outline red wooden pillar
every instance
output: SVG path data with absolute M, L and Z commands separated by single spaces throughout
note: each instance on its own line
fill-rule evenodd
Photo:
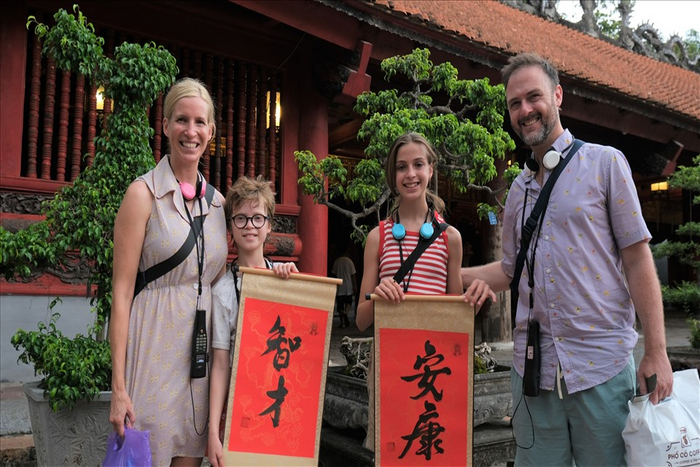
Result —
M 299 100 L 299 129 L 298 150 L 308 150 L 314 153 L 320 160 L 328 156 L 328 101 L 315 89 L 311 74 L 313 69 L 309 58 L 314 55 L 305 51 L 300 54 L 306 63 L 302 64 L 303 70 L 299 95 L 304 97 Z M 328 220 L 328 211 L 326 206 L 315 204 L 311 196 L 304 195 L 299 188 L 299 204 L 301 209 L 298 221 L 298 230 L 302 245 L 302 252 L 298 267 L 300 271 L 325 276 L 327 272 Z M 285 156 L 294 158 L 292 154 L 285 154 Z
M 0 61 L 2 65 L 0 69 L 0 106 L 3 114 L 3 118 L 7 118 L 0 127 L 0 177 L 19 178 L 21 169 L 22 141 L 23 124 L 27 49 L 26 45 L 28 32 L 25 26 L 28 13 L 24 2 L 8 2 L 3 5 L 0 17 Z
M 299 95 L 300 89 L 300 70 L 292 68 L 285 75 L 282 85 L 281 100 L 282 117 L 281 126 L 281 149 L 280 186 L 276 188 L 280 194 L 281 205 L 296 206 L 299 198 L 298 175 L 298 167 L 294 160 L 294 151 L 299 149 L 300 120 L 301 116 L 300 108 L 302 99 Z

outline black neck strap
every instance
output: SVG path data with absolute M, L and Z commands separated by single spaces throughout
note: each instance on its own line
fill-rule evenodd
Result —
M 194 247 L 204 221 L 204 216 L 199 216 L 194 219 L 201 219 L 201 222 L 190 222 L 191 229 L 186 240 L 178 251 L 174 255 L 160 263 L 152 266 L 145 271 L 137 271 L 134 292 L 134 297 L 149 283 L 164 275 L 180 264 L 187 258 Z M 205 201 L 210 208 L 215 192 L 213 185 L 207 184 L 206 188 Z M 200 215 L 201 213 L 201 205 L 200 207 Z
M 241 295 L 241 291 L 239 283 L 240 279 L 237 261 L 233 261 L 235 262 L 231 266 L 232 271 L 234 280 L 234 290 L 236 294 L 238 307 L 240 305 Z M 272 261 L 267 258 L 264 258 L 265 265 L 268 270 L 273 270 L 273 265 Z
M 408 257 L 405 262 L 403 262 L 393 278 L 395 282 L 400 283 L 408 272 L 413 270 L 416 261 L 434 240 L 447 229 L 448 225 L 447 223 L 440 223 L 430 238 L 424 240 L 419 234 L 418 244 Z M 437 225 L 437 220 L 434 219 L 433 223 Z M 399 246 L 401 246 L 401 242 L 399 240 Z M 407 291 L 407 285 L 404 290 Z
M 408 292 L 408 290 L 412 276 L 413 269 L 412 265 L 417 261 L 417 256 L 409 265 L 410 269 L 408 271 L 408 279 L 404 282 L 403 287 L 404 293 Z M 399 246 L 400 260 L 401 268 L 404 265 L 403 248 L 402 249 L 403 238 L 397 239 Z M 425 217 L 424 224 L 428 222 L 429 217 L 433 212 L 431 223 L 435 224 L 435 217 L 431 206 L 430 205 Z M 419 230 L 418 243 L 417 248 L 425 240 L 429 240 L 423 238 Z M 396 223 L 400 224 L 399 213 L 397 209 L 396 214 Z M 402 282 L 396 279 L 399 275 L 400 269 L 393 279 L 398 283 Z M 406 274 L 405 270 L 401 276 L 402 280 Z M 434 238 L 429 241 L 432 242 Z M 393 227 L 392 229 L 392 235 L 393 233 Z
M 183 195 L 183 199 L 185 206 L 185 210 L 191 227 L 195 233 L 195 245 L 197 254 L 198 276 L 198 286 L 197 309 L 200 309 L 200 300 L 202 293 L 202 275 L 204 263 L 204 236 L 203 227 L 204 219 L 202 207 L 202 201 L 201 197 L 197 198 L 199 205 L 200 216 L 193 221 L 191 214 Z M 199 219 L 199 229 L 195 228 L 195 220 Z
M 519 294 L 519 285 L 530 242 L 540 220 L 544 215 L 553 186 L 561 173 L 569 162 L 584 143 L 582 140 L 576 139 L 566 157 L 557 166 L 551 174 L 544 186 L 530 215 L 522 228 L 521 235 L 521 245 L 517 256 L 513 278 L 510 283 L 511 297 L 511 317 L 513 329 L 515 327 L 515 323 Z M 534 263 L 534 257 L 530 260 Z

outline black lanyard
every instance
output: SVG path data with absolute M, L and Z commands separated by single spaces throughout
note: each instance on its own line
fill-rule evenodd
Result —
M 415 263 L 408 272 L 408 278 L 403 281 L 402 280 L 404 293 L 407 293 L 410 283 Z M 404 264 L 403 252 L 402 247 L 403 238 L 398 240 L 400 256 L 400 269 Z M 433 209 L 429 207 L 429 209 L 426 215 L 424 223 L 426 223 Z M 416 248 L 417 249 L 423 239 L 419 232 Z M 396 216 L 396 223 L 400 224 L 400 220 L 398 211 L 397 209 Z
M 239 279 L 237 273 L 237 266 L 234 261 L 231 268 L 233 273 L 234 283 L 234 289 L 236 294 L 238 307 L 240 304 L 241 296 L 240 298 L 241 291 L 239 287 Z M 264 257 L 265 264 L 267 269 L 269 270 L 273 269 L 273 262 Z
M 199 234 L 195 242 L 197 254 L 198 276 L 198 285 L 197 308 L 198 310 L 200 307 L 200 301 L 202 293 L 202 277 L 204 258 L 204 243 L 203 226 L 204 218 L 202 206 L 202 200 L 200 196 L 198 199 L 200 215 L 199 217 L 200 225 Z M 187 206 L 186 200 L 183 199 L 186 212 L 190 226 L 192 226 L 194 222 Z M 201 250 L 200 247 L 200 241 L 201 243 Z
M 534 237 L 534 243 L 531 247 L 531 251 L 530 256 L 525 256 L 525 264 L 528 274 L 528 286 L 530 290 L 529 295 L 529 308 L 532 309 L 534 305 L 533 291 L 534 285 L 534 274 L 535 256 L 541 229 L 542 227 L 542 222 L 538 222 L 536 230 L 533 235 Z M 523 208 L 523 219 L 522 223 L 524 226 L 524 219 L 525 207 L 527 204 L 528 188 L 526 188 L 525 195 L 525 204 Z M 546 209 L 546 205 L 543 209 L 542 218 Z
M 408 273 L 408 277 L 407 279 L 403 281 L 403 287 L 404 293 L 407 293 L 414 268 L 412 266 Z M 404 263 L 404 261 L 402 247 L 402 245 L 403 239 L 401 240 L 397 240 L 399 244 L 400 259 L 400 263 L 402 267 Z M 418 239 L 419 243 L 421 239 L 419 235 L 419 241 Z
M 532 236 L 537 228 L 537 236 L 541 227 L 540 218 L 544 219 L 544 214 L 554 184 L 565 167 L 584 143 L 582 140 L 575 139 L 568 154 L 557 166 L 552 172 L 544 186 L 532 211 L 530 216 L 521 228 L 521 244 L 516 259 L 514 274 L 510 283 L 511 297 L 511 321 L 514 329 L 519 293 L 519 286 L 520 278 L 529 246 Z M 534 279 L 531 274 L 529 280 L 531 280 L 534 287 Z M 534 250 L 531 260 L 534 264 Z

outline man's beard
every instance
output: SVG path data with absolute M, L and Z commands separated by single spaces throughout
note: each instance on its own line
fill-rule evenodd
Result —
M 534 132 L 525 133 L 520 123 L 515 131 L 525 144 L 532 148 L 540 146 L 547 141 L 556 126 L 559 116 L 557 106 L 550 103 L 546 116 L 539 112 L 540 122 L 540 129 Z M 551 97 L 552 101 L 553 103 L 555 98 L 553 93 Z
M 519 125 L 516 132 L 523 141 L 526 144 L 531 147 L 536 147 L 541 145 L 546 142 L 554 128 L 555 119 L 551 118 L 545 120 L 543 116 L 540 113 L 540 122 L 541 126 L 539 130 L 533 133 L 531 132 L 526 134 L 522 131 L 522 127 Z

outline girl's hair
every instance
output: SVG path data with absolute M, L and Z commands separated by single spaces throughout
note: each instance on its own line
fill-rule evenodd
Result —
M 259 175 L 254 179 L 243 177 L 238 178 L 234 184 L 229 188 L 224 205 L 224 210 L 227 227 L 230 227 L 231 221 L 234 211 L 247 201 L 255 201 L 260 202 L 265 208 L 271 224 L 274 215 L 275 207 L 275 194 L 271 188 L 270 182 L 264 179 L 263 175 Z
M 393 217 L 394 213 L 398 210 L 401 200 L 396 184 L 396 161 L 399 149 L 405 145 L 411 143 L 422 145 L 424 148 L 428 163 L 435 171 L 438 158 L 436 153 L 432 146 L 423 135 L 411 132 L 403 135 L 396 139 L 393 144 L 385 161 L 385 175 L 387 184 L 394 199 L 390 212 L 389 217 Z M 444 213 L 445 205 L 442 199 L 429 187 L 431 182 L 429 180 L 429 185 L 426 191 L 426 197 L 429 206 L 440 214 Z
M 171 119 L 173 114 L 176 103 L 183 98 L 190 97 L 197 97 L 201 98 L 207 103 L 208 109 L 208 114 L 207 119 L 208 123 L 212 128 L 212 137 L 216 134 L 215 113 L 214 104 L 210 94 L 203 82 L 194 78 L 182 78 L 175 83 L 170 89 L 165 98 L 163 108 L 163 112 L 164 118 Z

